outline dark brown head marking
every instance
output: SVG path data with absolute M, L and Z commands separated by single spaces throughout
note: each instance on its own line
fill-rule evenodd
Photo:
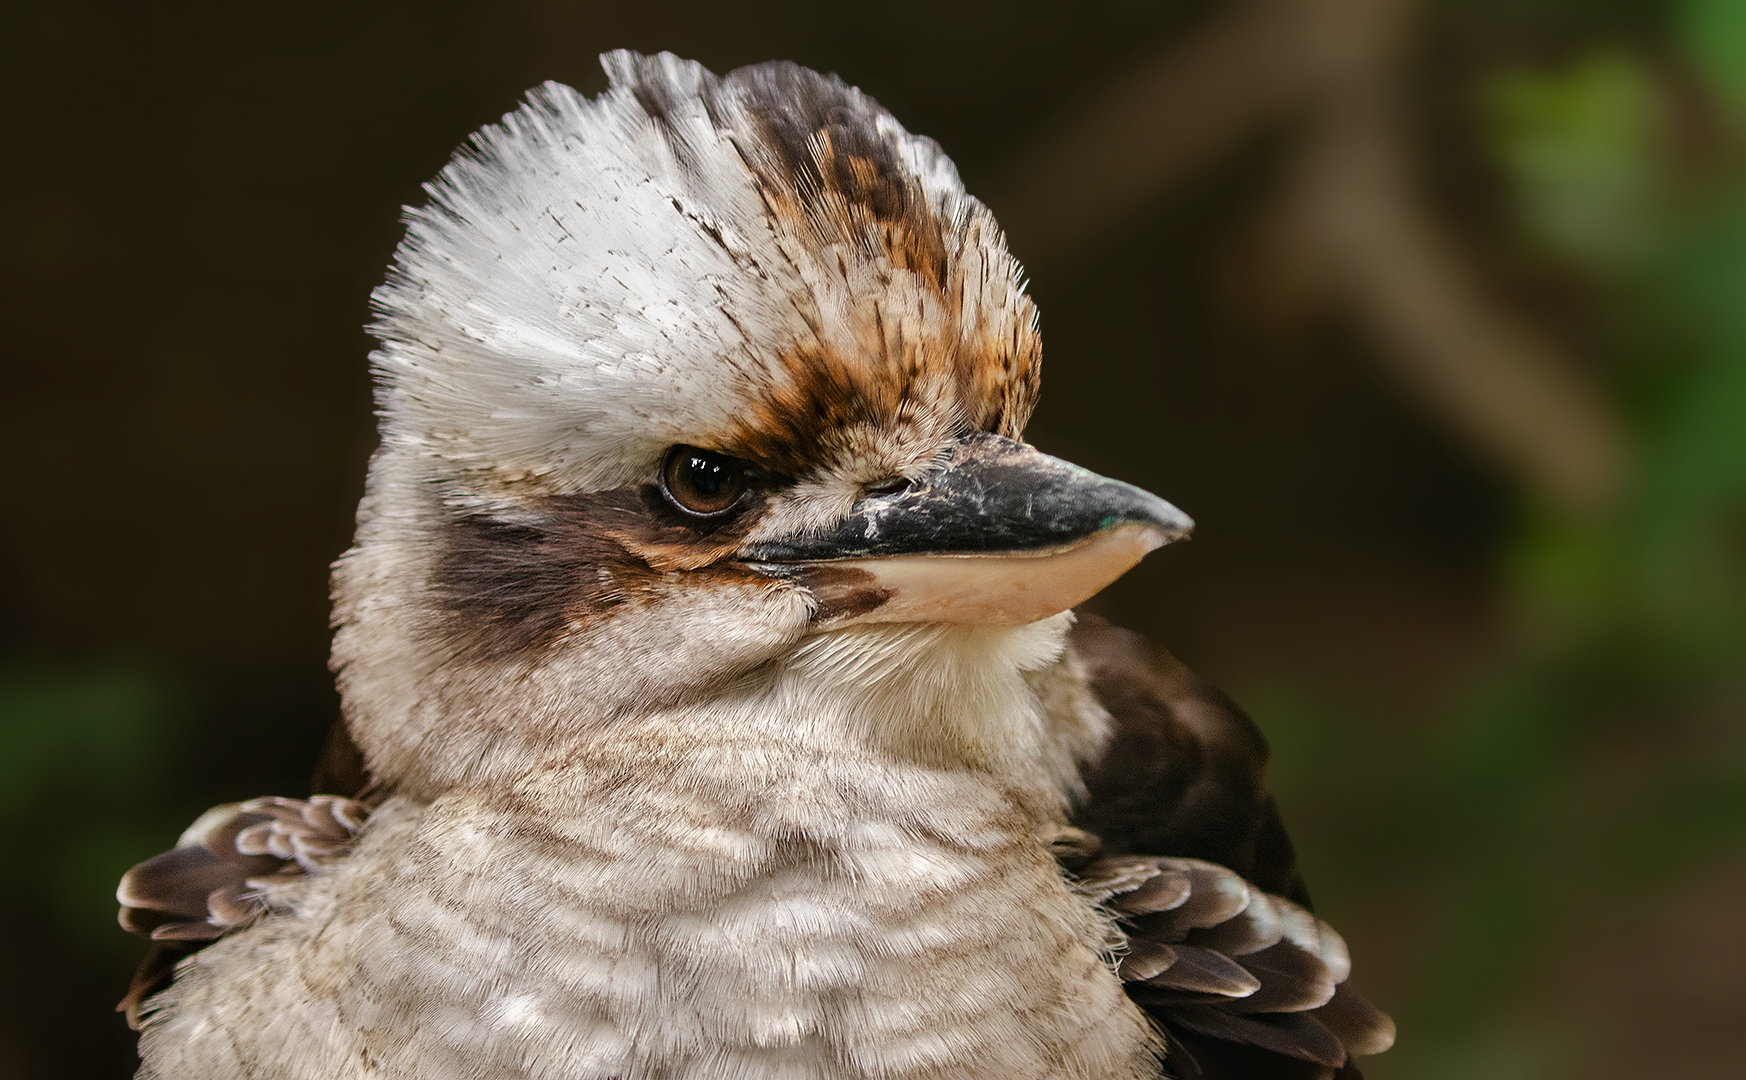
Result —
M 648 56 L 631 53 L 616 54 L 617 77 L 627 80 L 629 89 L 643 111 L 661 132 L 677 160 L 688 169 L 695 169 L 699 150 L 680 134 L 677 116 L 687 99 L 695 100 L 699 93 L 719 82 L 713 74 L 684 64 L 669 54 Z M 702 84 L 692 81 L 692 71 L 701 72 Z
M 879 121 L 888 115 L 876 101 L 838 80 L 785 61 L 737 69 L 722 84 L 754 120 L 762 153 L 746 156 L 777 192 L 792 192 L 823 235 L 844 230 L 869 250 L 883 251 L 894 267 L 913 270 L 943 290 L 948 276 L 947 256 L 940 223 L 918 181 L 903 166 L 893 134 L 879 132 Z M 830 220 L 845 211 L 849 220 Z
M 723 78 L 679 63 L 672 57 L 621 54 L 614 61 L 616 76 L 624 81 L 641 108 L 664 135 L 679 162 L 694 161 L 697 150 L 680 137 L 673 117 L 687 99 L 700 100 L 715 129 L 733 139 L 746 163 L 763 182 L 766 200 L 783 215 L 807 217 L 821 237 L 850 239 L 865 250 L 884 253 L 894 267 L 913 270 L 943 289 L 949 268 L 940 225 L 918 181 L 904 169 L 894 134 L 880 132 L 879 123 L 888 115 L 873 99 L 831 77 L 785 61 L 740 68 Z
M 735 70 L 722 82 L 757 124 L 763 143 L 773 153 L 788 186 L 804 195 L 836 190 L 848 201 L 864 206 L 876 222 L 892 222 L 901 219 L 922 196 L 898 160 L 894 146 L 877 132 L 878 119 L 886 113 L 876 102 L 832 76 L 825 76 L 789 62 L 774 62 Z
M 890 599 L 891 591 L 877 585 L 873 575 L 862 569 L 824 564 L 804 568 L 795 578 L 811 592 L 818 606 L 814 614 L 815 620 L 826 620 L 864 615 L 878 609 Z
M 700 107 L 717 134 L 730 141 L 752 173 L 777 232 L 818 254 L 821 274 L 838 273 L 866 289 L 848 309 L 801 309 L 805 318 L 834 320 L 777 359 L 786 372 L 717 448 L 796 477 L 827 460 L 842 432 L 858 425 L 882 430 L 921 411 L 950 414 L 958 428 L 1019 435 L 1036 397 L 1040 352 L 1032 309 L 991 217 L 951 185 L 937 191 L 923 184 L 937 148 L 908 134 L 871 98 L 841 81 L 786 61 L 744 67 L 721 78 L 669 56 L 613 55 L 608 64 L 668 141 L 681 164 L 694 153 L 675 118 Z
M 734 552 L 763 510 L 763 497 L 752 497 L 737 511 L 704 525 L 680 519 L 653 485 L 639 485 L 578 495 L 541 499 L 512 521 L 472 514 L 452 522 L 433 577 L 434 592 L 448 616 L 437 630 L 463 652 L 489 659 L 550 647 L 571 631 L 605 616 L 621 605 L 657 597 L 678 573 L 683 587 L 766 581 L 742 567 L 721 562 Z

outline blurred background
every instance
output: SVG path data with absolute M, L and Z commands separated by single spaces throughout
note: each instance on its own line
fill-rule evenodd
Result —
M 114 925 L 115 879 L 216 801 L 300 793 L 337 702 L 326 670 L 327 564 L 346 546 L 372 437 L 365 302 L 399 238 L 398 214 L 459 143 L 545 78 L 599 91 L 598 51 L 670 49 L 720 70 L 780 56 L 843 75 L 946 148 L 1006 226 L 1044 314 L 1047 393 L 1029 435 L 1043 448 L 1161 492 L 1199 520 L 1194 542 L 1155 555 L 1099 603 L 1244 701 L 1274 741 L 1275 781 L 1322 912 L 1351 938 L 1362 988 L 1400 1021 L 1398 1048 L 1365 1064 L 1371 1078 L 1735 1078 L 1746 991 L 1746 9 L 1738 0 L 1107 0 L 876 5 L 546 2 L 259 5 L 23 1 L 0 14 L 6 160 L 0 460 L 7 462 L 0 563 L 0 919 L 8 938 L 0 990 L 0 1078 L 122 1077 L 132 1072 L 132 1036 L 111 1011 L 143 946 Z

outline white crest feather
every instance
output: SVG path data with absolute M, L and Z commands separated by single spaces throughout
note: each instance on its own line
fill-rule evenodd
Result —
M 666 446 L 723 431 L 757 398 L 788 377 L 775 359 L 820 332 L 820 285 L 791 239 L 779 235 L 748 157 L 759 153 L 757 124 L 731 86 L 693 62 L 619 52 L 602 58 L 613 84 L 594 101 L 561 84 L 546 83 L 500 123 L 481 131 L 427 188 L 430 203 L 408 212 L 408 230 L 387 282 L 374 293 L 386 445 L 437 455 L 464 471 L 486 471 L 507 484 L 545 477 L 547 489 L 578 491 L 626 483 L 647 473 Z M 981 207 L 965 196 L 953 166 L 932 141 L 912 136 L 881 111 L 874 124 L 944 221 L 960 223 Z M 991 224 L 970 238 L 995 247 L 981 261 L 1012 263 Z M 651 116 L 637 95 L 652 84 L 661 99 L 660 117 Z M 1017 280 L 1014 264 L 987 278 Z

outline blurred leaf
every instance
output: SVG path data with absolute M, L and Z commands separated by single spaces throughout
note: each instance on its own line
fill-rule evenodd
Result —
M 1546 244 L 1570 254 L 1610 264 L 1627 259 L 1642 249 L 1654 229 L 1655 145 L 1660 136 L 1661 106 L 1656 85 L 1634 58 L 1620 51 L 1604 49 L 1558 71 L 1502 71 L 1489 76 L 1480 87 L 1483 109 L 1495 155 L 1514 181 L 1524 222 Z
M 138 774 L 149 768 L 163 742 L 167 697 L 164 687 L 141 669 L 118 665 L 84 672 L 57 672 L 30 668 L 16 661 L 0 669 L 0 819 L 10 819 L 27 810 L 32 802 L 49 794 L 64 800 L 68 783 L 79 789 L 138 788 Z
M 1685 48 L 1714 90 L 1736 109 L 1746 112 L 1746 5 L 1736 0 L 1683 0 L 1678 11 L 1677 30 Z
M 113 890 L 120 874 L 132 863 L 158 849 L 174 828 L 161 819 L 166 793 L 165 747 L 176 744 L 180 713 L 164 680 L 138 665 L 112 664 L 80 669 L 48 668 L 14 660 L 0 667 L 0 824 L 8 828 L 13 856 L 0 872 L 10 899 L 35 919 L 53 919 L 67 941 L 96 953 L 132 952 L 137 947 L 113 925 Z

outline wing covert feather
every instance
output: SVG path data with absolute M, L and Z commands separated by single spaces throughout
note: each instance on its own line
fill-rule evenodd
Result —
M 1241 709 L 1167 653 L 1136 634 L 1082 613 L 1072 637 L 1073 659 L 1092 695 L 1110 717 L 1108 739 L 1084 768 L 1085 795 L 1069 829 L 1052 843 L 1079 888 L 1116 916 L 1128 939 L 1117 965 L 1132 998 L 1159 1022 L 1169 1042 L 1166 1070 L 1177 1080 L 1362 1080 L 1349 1055 L 1379 1053 L 1393 1043 L 1394 1023 L 1345 984 L 1351 965 L 1341 936 L 1310 913 L 1308 893 L 1277 807 L 1266 786 L 1269 749 L 1258 727 Z
M 1167 651 L 1096 616 L 1081 613 L 1071 641 L 1085 667 L 1091 691 L 1113 719 L 1113 729 L 1104 750 L 1084 771 L 1087 794 L 1072 824 L 1101 838 L 1105 854 L 1166 854 L 1218 863 L 1266 891 L 1311 906 L 1293 848 L 1265 782 L 1270 752 L 1260 729 L 1233 701 L 1198 677 Z

